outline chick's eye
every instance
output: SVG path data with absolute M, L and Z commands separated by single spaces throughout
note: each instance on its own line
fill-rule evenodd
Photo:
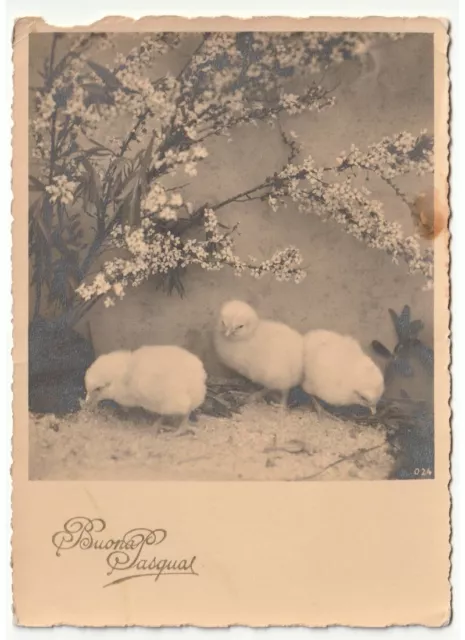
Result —
M 244 327 L 243 323 L 242 325 L 238 325 L 237 329 L 240 329 Z

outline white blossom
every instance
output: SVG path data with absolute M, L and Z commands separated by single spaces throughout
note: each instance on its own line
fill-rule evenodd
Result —
M 46 190 L 50 197 L 50 202 L 52 203 L 59 202 L 63 204 L 71 204 L 74 200 L 74 191 L 79 183 L 69 180 L 66 175 L 53 176 L 51 185 L 46 186 Z
M 187 175 L 192 176 L 196 176 L 197 174 L 197 169 L 195 163 L 191 162 L 185 164 L 184 169 Z
M 180 206 L 183 204 L 183 200 L 181 194 L 177 193 L 173 193 L 170 198 L 169 203 L 172 206 Z

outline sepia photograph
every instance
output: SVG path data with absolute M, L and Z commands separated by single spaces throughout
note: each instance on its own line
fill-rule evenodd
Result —
M 17 20 L 13 35 L 13 362 L 12 551 L 14 614 L 19 626 L 148 627 L 327 627 L 446 626 L 451 621 L 451 449 L 449 159 L 449 23 L 439 18 L 256 17 L 252 18 L 149 16 L 138 19 L 112 15 L 66 27 L 36 17 Z
M 434 186 L 434 33 L 301 31 L 133 32 L 33 32 L 29 38 L 29 176 L 28 461 L 30 481 L 266 481 L 293 482 L 414 480 L 426 482 L 435 478 L 434 421 L 434 240 L 447 231 L 447 204 Z

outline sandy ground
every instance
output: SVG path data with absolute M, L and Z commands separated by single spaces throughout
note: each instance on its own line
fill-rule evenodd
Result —
M 313 480 L 381 480 L 387 478 L 394 465 L 385 437 L 384 429 L 337 421 L 325 416 L 321 420 L 310 409 L 294 409 L 283 417 L 276 407 L 261 403 L 246 406 L 233 419 L 217 418 L 200 415 L 196 423 L 191 423 L 192 434 L 176 436 L 175 431 L 156 433 L 151 421 L 119 416 L 110 410 L 84 411 L 65 419 L 49 416 L 30 415 L 30 480 L 131 480 L 140 481 L 159 480 L 182 481 L 273 480 L 278 481 Z

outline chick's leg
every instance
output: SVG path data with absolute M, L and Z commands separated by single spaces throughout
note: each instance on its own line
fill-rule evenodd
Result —
M 157 435 L 160 433 L 161 429 L 161 420 L 160 416 L 155 416 L 151 428 L 155 435 Z
M 181 417 L 177 428 L 173 435 L 177 437 L 188 435 L 195 435 L 195 433 L 189 426 L 189 414 Z
M 255 403 L 261 402 L 264 398 L 268 390 L 267 388 L 263 388 L 250 394 L 249 399 L 250 404 Z
M 284 390 L 281 394 L 281 401 L 279 407 L 280 415 L 280 419 L 283 421 L 287 415 L 288 411 L 288 402 L 289 390 Z
M 330 419 L 330 420 L 338 422 L 342 422 L 342 420 L 333 414 L 332 414 L 325 409 L 323 407 L 316 399 L 313 395 L 312 398 L 312 403 L 316 411 L 319 422 L 324 418 Z

